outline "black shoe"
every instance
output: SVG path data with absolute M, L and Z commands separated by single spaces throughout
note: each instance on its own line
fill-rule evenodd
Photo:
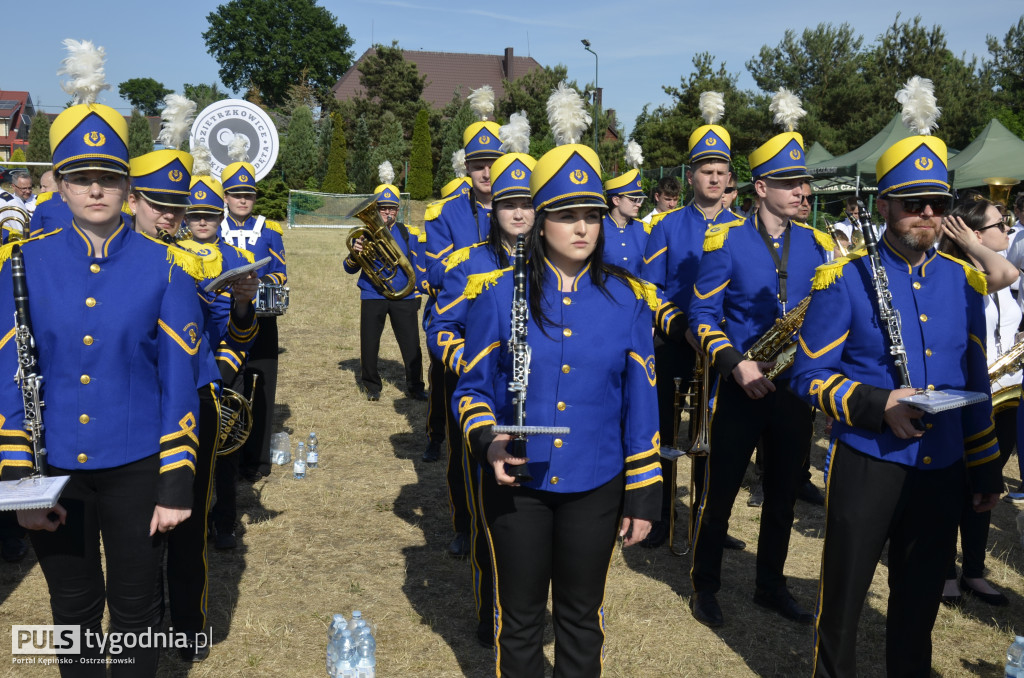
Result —
M 371 402 L 375 402 L 380 400 L 380 393 L 373 391 L 367 391 L 366 396 L 367 400 Z
M 747 503 L 748 507 L 760 507 L 764 501 L 763 485 L 759 482 L 751 491 Z
M 423 462 L 437 462 L 440 458 L 441 444 L 438 442 L 431 441 L 428 445 L 421 458 Z
M 456 534 L 455 538 L 451 542 L 448 547 L 448 553 L 452 556 L 458 558 L 464 558 L 468 556 L 470 551 L 469 544 L 469 538 L 467 534 L 461 532 Z
M 245 481 L 251 483 L 259 482 L 265 475 L 256 469 L 244 469 L 240 471 L 240 478 Z
M 972 587 L 968 584 L 962 575 L 959 581 L 961 592 L 972 596 L 991 606 L 1006 606 L 1010 603 L 1004 594 L 998 592 L 993 594 L 982 592 Z
M 492 619 L 479 622 L 476 634 L 479 644 L 486 648 L 494 648 L 494 624 Z
M 801 484 L 797 490 L 797 498 L 810 504 L 824 507 L 825 499 L 821 491 L 809 480 Z
M 16 563 L 22 561 L 27 553 L 28 547 L 24 539 L 16 537 L 7 537 L 2 540 L 2 545 L 0 545 L 0 556 L 5 562 Z
M 421 388 L 422 389 L 416 390 L 411 390 L 406 393 L 407 397 L 414 400 L 421 401 L 425 401 L 429 400 L 429 396 L 427 392 Z
M 694 592 L 691 596 L 689 602 L 689 607 L 694 618 L 700 623 L 711 628 L 716 628 L 724 625 L 724 620 L 721 609 L 717 601 L 715 594 L 710 592 Z
M 786 588 L 782 588 L 776 591 L 771 592 L 760 589 L 756 590 L 752 601 L 757 605 L 776 612 L 788 619 L 803 625 L 810 625 L 815 618 L 812 614 L 801 608 Z
M 656 548 L 664 544 L 668 537 L 669 533 L 669 522 L 666 518 L 654 522 L 649 533 L 639 544 L 643 548 Z
M 182 661 L 186 662 L 195 663 L 201 662 L 209 656 L 210 650 L 210 637 L 208 633 L 196 632 L 189 632 L 189 637 L 185 646 L 179 648 L 179 655 Z
M 746 542 L 727 534 L 723 544 L 723 548 L 733 550 L 744 550 L 746 546 Z
M 236 548 L 237 544 L 236 536 L 233 531 L 220 531 L 218 530 L 215 535 L 214 540 L 214 547 L 219 550 L 227 550 Z
M 958 609 L 962 607 L 964 602 L 964 597 L 962 594 L 954 595 L 948 595 L 942 594 L 939 601 L 945 606 Z

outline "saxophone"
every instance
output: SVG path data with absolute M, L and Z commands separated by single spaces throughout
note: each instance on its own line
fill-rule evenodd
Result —
M 754 343 L 744 354 L 744 358 L 752 361 L 774 363 L 771 367 L 764 371 L 764 375 L 768 380 L 773 380 L 792 365 L 795 358 L 796 344 L 793 337 L 802 324 L 810 302 L 811 295 L 807 295 L 798 305 L 776 320 L 773 326 Z
M 991 386 L 995 387 L 997 381 L 1003 377 L 1018 371 L 1024 363 L 1024 338 L 1016 343 L 1007 351 L 989 365 L 988 370 Z M 992 393 L 993 415 L 1012 407 L 1021 399 L 1022 387 L 1019 383 L 998 390 Z

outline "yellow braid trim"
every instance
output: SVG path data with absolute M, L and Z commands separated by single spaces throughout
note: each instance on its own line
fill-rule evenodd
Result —
M 470 246 L 466 246 L 451 253 L 445 260 L 445 274 L 460 264 L 469 259 Z
M 444 205 L 462 195 L 460 192 L 447 198 L 430 203 L 425 210 L 424 220 L 427 221 L 435 219 L 440 215 Z
M 38 235 L 30 238 L 10 242 L 0 247 L 0 266 L 10 259 L 14 245 L 23 245 L 28 242 L 36 241 L 50 236 L 60 232 L 63 229 L 56 229 L 56 230 Z
M 507 272 L 512 272 L 512 266 L 502 269 L 498 269 L 490 272 L 470 275 L 467 280 L 464 296 L 468 299 L 476 298 L 482 291 L 491 287 Z
M 647 305 L 653 310 L 657 310 L 660 304 L 658 299 L 657 288 L 652 284 L 642 280 L 634 279 L 630 279 L 629 283 L 636 298 L 644 300 Z
M 264 225 L 273 231 L 283 236 L 283 229 L 279 222 L 271 220 L 265 220 Z
M 960 265 L 963 269 L 969 285 L 977 292 L 982 295 L 987 295 L 987 278 L 986 274 L 965 261 L 947 254 L 939 250 L 938 254 Z

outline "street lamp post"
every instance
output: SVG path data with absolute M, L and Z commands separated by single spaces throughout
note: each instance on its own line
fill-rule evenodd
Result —
M 581 42 L 586 50 L 594 55 L 595 59 L 595 70 L 594 97 L 594 119 L 593 123 L 594 127 L 594 151 L 597 152 L 598 148 L 598 94 L 599 90 L 598 83 L 598 54 L 591 49 L 589 40 L 583 38 Z

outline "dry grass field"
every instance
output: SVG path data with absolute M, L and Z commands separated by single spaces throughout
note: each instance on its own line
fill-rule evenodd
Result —
M 357 391 L 359 302 L 354 277 L 342 274 L 343 236 L 338 231 L 290 230 L 285 235 L 289 257 L 291 308 L 280 322 L 281 354 L 276 420 L 297 442 L 315 429 L 321 440 L 321 463 L 304 481 L 295 481 L 279 466 L 265 481 L 240 486 L 241 529 L 238 550 L 210 553 L 210 614 L 216 643 L 208 660 L 193 667 L 167 655 L 158 674 L 163 677 L 286 676 L 323 677 L 326 629 L 331 613 L 360 609 L 376 628 L 380 677 L 493 676 L 493 652 L 477 645 L 469 563 L 448 558 L 445 551 L 451 536 L 442 462 L 423 464 L 425 404 L 405 399 L 401 362 L 389 328 L 382 341 L 381 368 L 386 383 L 380 402 L 368 403 Z M 607 641 L 606 676 L 809 676 L 812 632 L 752 605 L 758 510 L 746 507 L 747 487 L 738 496 L 730 532 L 749 543 L 745 552 L 726 552 L 721 600 L 728 625 L 715 632 L 694 622 L 686 607 L 688 557 L 634 547 L 614 556 L 606 596 Z M 990 580 L 1011 598 L 1010 608 L 991 608 L 970 599 L 962 610 L 941 609 L 934 633 L 934 671 L 941 676 L 999 676 L 1013 634 L 1024 630 L 1024 556 L 1015 528 L 1016 508 L 1002 502 L 995 511 L 988 562 Z M 50 623 L 46 585 L 32 553 L 19 565 L 0 563 L 0 626 Z M 807 607 L 814 605 L 824 510 L 799 502 L 787 569 L 793 593 Z M 887 572 L 882 560 L 863 614 L 860 633 L 861 676 L 882 676 Z M 56 676 L 56 669 L 10 664 L 6 639 L 0 641 L 0 676 Z M 679 537 L 684 533 L 689 467 L 680 464 Z M 822 438 L 813 452 L 815 482 L 821 487 Z M 1016 461 L 1006 469 L 1016 486 Z M 553 641 L 549 631 L 546 650 L 550 661 Z

